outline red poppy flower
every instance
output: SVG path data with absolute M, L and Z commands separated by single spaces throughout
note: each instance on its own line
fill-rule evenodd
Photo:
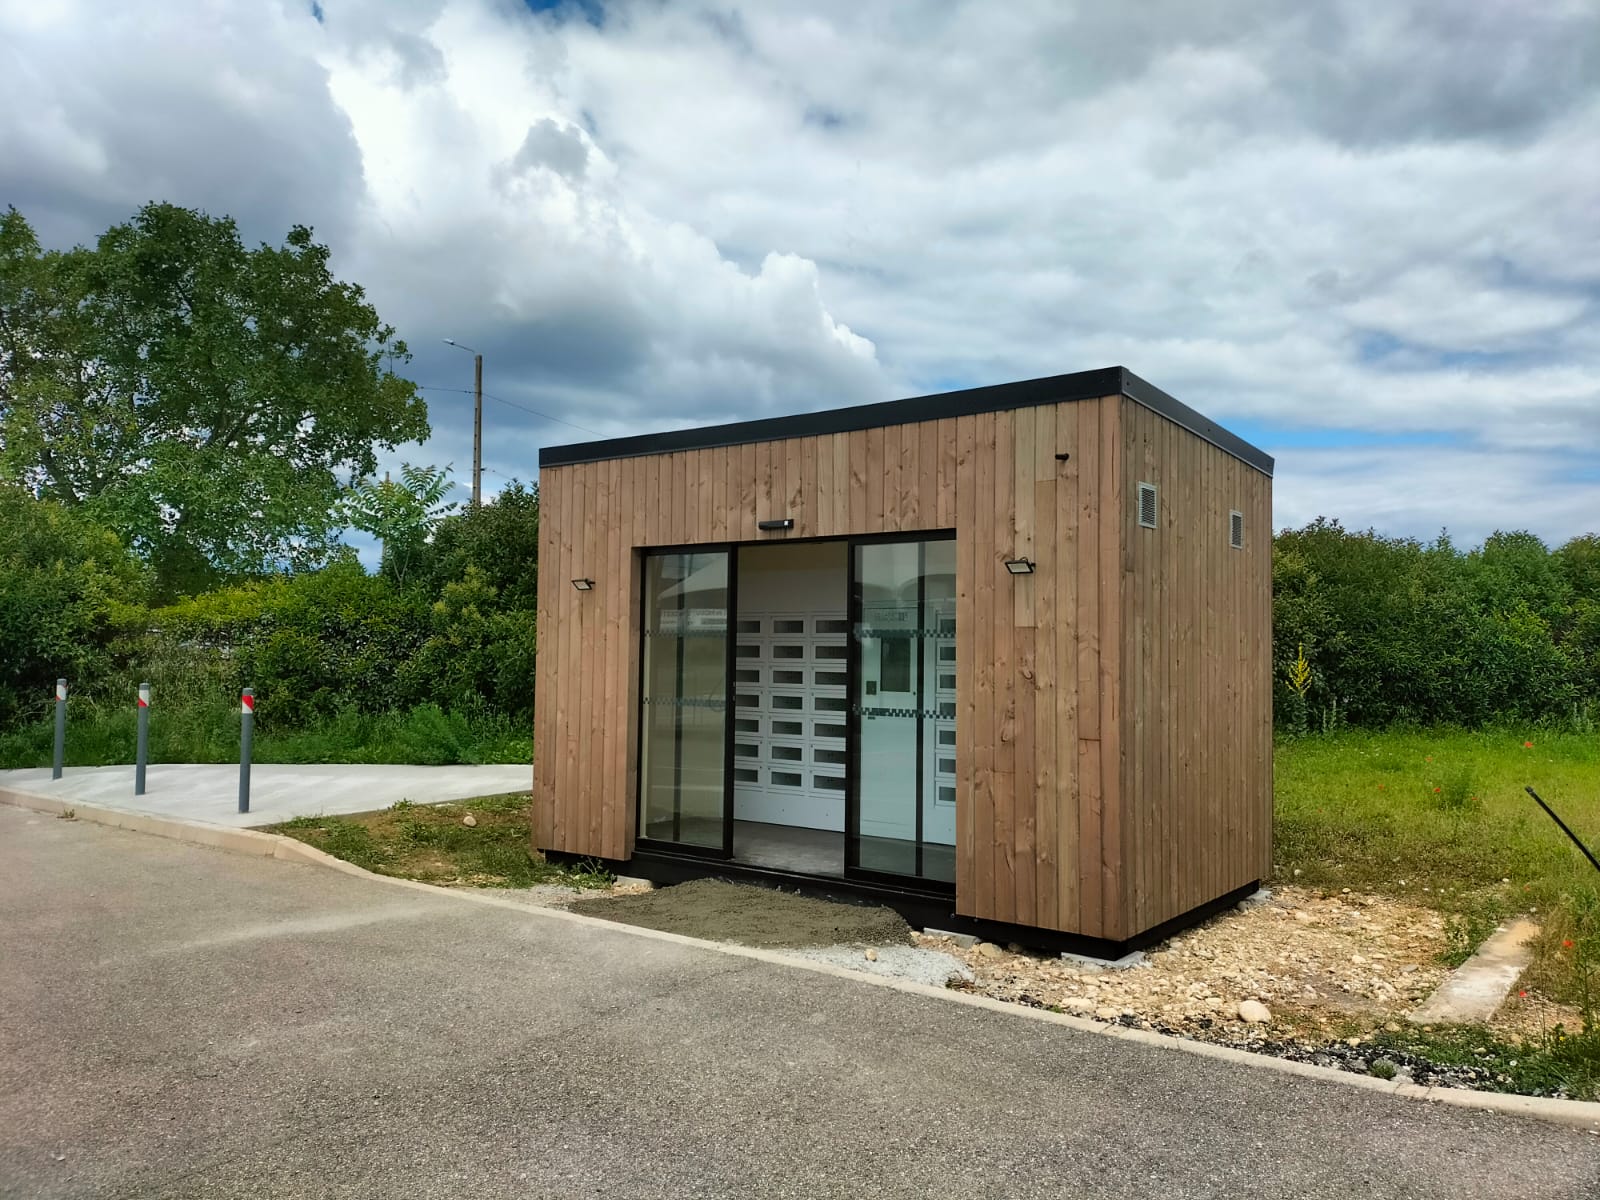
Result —
M 1563 947 L 1569 949 L 1573 948 L 1574 942 L 1570 939 L 1565 939 L 1563 942 Z
M 1532 741 L 1524 741 L 1524 748 L 1532 748 L 1534 744 Z

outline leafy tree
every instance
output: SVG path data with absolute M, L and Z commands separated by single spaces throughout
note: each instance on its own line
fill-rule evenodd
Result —
M 453 485 L 449 481 L 449 469 L 403 464 L 399 482 L 387 476 L 381 481 L 367 481 L 356 488 L 347 505 L 348 518 L 353 526 L 378 538 L 383 547 L 381 571 L 398 586 L 404 586 L 408 573 L 441 521 L 457 505 L 443 501 Z
M 1572 539 L 1563 545 L 1554 555 L 1558 565 L 1569 586 L 1576 596 L 1600 603 L 1600 534 L 1589 533 Z
M 338 501 L 352 482 L 374 471 L 376 449 L 427 436 L 426 409 L 414 386 L 385 367 L 410 355 L 355 285 L 333 278 L 327 251 L 304 225 L 291 228 L 282 246 L 244 247 L 234 221 L 167 204 L 152 204 L 102 235 L 94 247 L 46 253 L 17 209 L 0 214 L 0 478 L 21 480 L 40 496 L 85 509 L 151 561 L 162 595 L 196 591 L 220 579 L 321 562 L 341 522 Z
M 476 569 L 495 592 L 494 608 L 536 610 L 539 521 L 539 492 L 537 482 L 529 488 L 515 480 L 483 505 L 453 514 L 438 525 L 417 574 L 418 583 L 437 593 L 448 584 L 466 579 L 469 570 Z
M 56 678 L 68 677 L 76 691 L 91 690 L 115 669 L 115 644 L 125 627 L 141 625 L 147 585 L 144 569 L 110 531 L 97 527 L 83 515 L 34 498 L 16 485 L 0 484 L 0 729 L 32 710 L 44 712 Z

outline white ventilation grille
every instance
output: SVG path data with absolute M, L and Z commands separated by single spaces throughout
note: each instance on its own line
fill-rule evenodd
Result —
M 1139 523 L 1142 527 L 1151 528 L 1156 528 L 1158 511 L 1157 494 L 1157 487 L 1153 484 L 1142 482 L 1138 484 Z
M 1244 549 L 1244 518 L 1242 513 L 1235 510 L 1230 513 L 1230 546 L 1235 549 Z

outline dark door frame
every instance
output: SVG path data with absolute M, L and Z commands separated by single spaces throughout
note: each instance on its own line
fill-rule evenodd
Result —
M 864 593 L 857 569 L 857 548 L 875 544 L 916 544 L 918 555 L 918 613 L 919 629 L 926 608 L 924 575 L 926 543 L 937 541 L 955 541 L 955 530 L 919 530 L 855 536 L 847 539 L 847 620 L 850 627 L 847 666 L 847 746 L 845 878 L 864 882 L 879 883 L 902 888 L 912 887 L 936 894 L 954 894 L 954 882 L 923 878 L 923 797 L 925 762 L 924 722 L 918 721 L 916 746 L 915 875 L 903 875 L 860 867 L 861 770 L 860 759 L 862 707 L 857 701 L 861 667 L 860 654 Z M 918 697 L 925 697 L 927 683 L 926 665 L 919 657 L 916 668 Z M 957 843 L 961 829 L 957 823 Z
M 833 537 L 787 538 L 763 541 L 706 543 L 642 547 L 637 551 L 643 558 L 669 554 L 726 553 L 728 561 L 723 778 L 723 836 L 720 848 L 652 839 L 641 833 L 634 841 L 644 851 L 686 856 L 713 862 L 734 862 L 735 787 L 734 762 L 738 620 L 738 560 L 740 547 L 842 541 L 846 548 L 846 615 L 848 623 L 846 673 L 846 773 L 844 857 L 841 876 L 810 876 L 820 880 L 841 878 L 937 895 L 954 895 L 954 883 L 922 878 L 922 790 L 924 766 L 923 729 L 918 728 L 916 876 L 881 872 L 860 867 L 860 705 L 855 702 L 860 670 L 861 588 L 856 569 L 857 547 L 872 544 L 917 543 L 920 563 L 926 542 L 956 539 L 956 531 L 947 529 Z M 646 829 L 643 806 L 644 779 L 642 771 L 637 776 L 634 802 L 640 830 Z M 643 652 L 648 600 L 640 594 L 637 634 Z M 634 713 L 641 741 L 645 730 L 642 677 Z M 926 689 L 926 665 L 918 662 L 919 695 Z M 924 605 L 924 584 L 919 570 L 918 590 L 919 616 Z

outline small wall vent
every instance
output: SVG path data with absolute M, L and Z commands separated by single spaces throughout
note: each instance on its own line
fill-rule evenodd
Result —
M 1143 527 L 1156 529 L 1158 512 L 1157 489 L 1153 483 L 1139 482 L 1138 487 L 1139 524 Z
M 1230 512 L 1229 534 L 1230 546 L 1235 549 L 1244 549 L 1244 518 L 1242 513 L 1236 510 Z

